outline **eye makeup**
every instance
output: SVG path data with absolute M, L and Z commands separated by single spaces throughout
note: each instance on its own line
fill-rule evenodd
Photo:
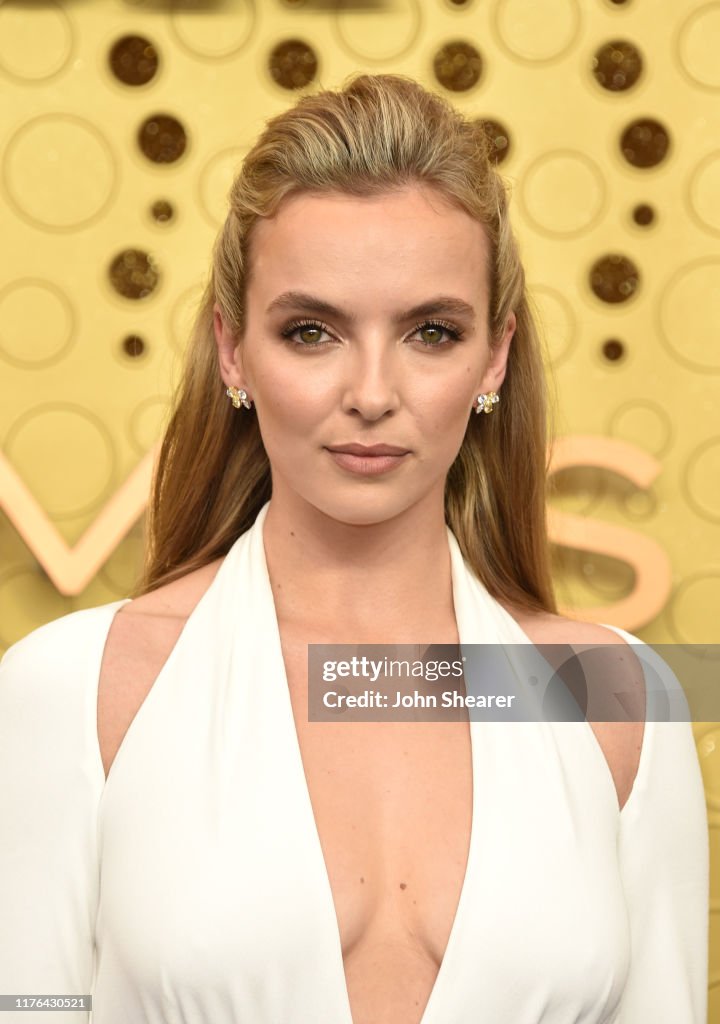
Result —
M 323 321 L 312 319 L 301 319 L 290 322 L 281 329 L 280 336 L 296 347 L 314 349 L 324 347 L 331 343 L 324 341 L 302 342 L 293 340 L 291 336 L 303 328 L 317 329 L 332 335 L 331 329 Z M 430 328 L 442 331 L 449 335 L 450 339 L 440 342 L 434 342 L 420 341 L 420 345 L 427 349 L 436 349 L 445 348 L 454 344 L 461 340 L 465 333 L 462 328 L 443 320 L 428 320 L 417 324 L 411 331 L 411 335 L 418 331 Z

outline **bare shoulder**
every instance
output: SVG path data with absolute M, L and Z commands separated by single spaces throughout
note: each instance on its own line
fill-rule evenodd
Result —
M 624 637 L 604 625 L 545 612 L 529 612 L 501 601 L 506 611 L 511 615 L 534 644 L 567 645 L 578 648 L 612 645 L 617 648 L 618 661 L 622 661 L 636 668 L 642 668 L 639 661 Z
M 220 558 L 148 593 L 142 595 L 121 606 L 112 621 L 105 644 L 98 683 L 97 720 L 98 741 L 106 778 L 119 748 L 132 722 L 174 647 L 190 614 L 211 583 L 224 559 Z
M 588 714 L 589 723 L 610 770 L 617 794 L 619 809 L 627 802 L 638 770 L 644 734 L 646 709 L 644 672 L 640 661 L 626 640 L 612 630 L 599 624 L 548 613 L 530 613 L 508 605 L 503 605 L 535 645 L 569 645 L 581 653 L 583 649 L 606 645 L 614 645 L 601 660 L 586 659 L 585 664 L 590 667 L 599 666 L 598 676 L 586 679 L 589 691 Z M 617 721 L 595 721 L 592 706 L 606 707 L 607 689 L 611 679 L 613 692 L 618 694 L 625 720 Z
M 111 624 L 106 642 L 100 676 L 101 692 L 114 684 L 122 690 L 124 686 L 115 679 L 121 675 L 127 677 L 148 666 L 162 664 L 166 659 L 185 623 L 217 572 L 222 561 L 220 558 L 171 582 L 133 599 L 120 607 Z
M 132 600 L 121 608 L 118 616 L 123 615 L 187 619 L 205 591 L 209 586 L 223 561 L 221 557 L 196 570 L 190 572 L 178 579 L 157 588 Z
M 611 643 L 628 645 L 620 635 L 602 625 L 547 612 L 530 612 L 505 602 L 500 602 L 505 609 L 513 618 L 534 643 L 596 644 Z

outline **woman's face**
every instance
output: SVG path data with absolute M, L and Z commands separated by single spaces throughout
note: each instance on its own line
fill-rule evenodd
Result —
M 421 502 L 427 510 L 442 510 L 445 478 L 460 448 L 477 394 L 500 390 L 516 318 L 510 316 L 504 337 L 491 357 L 488 340 L 487 245 L 483 227 L 432 189 L 415 186 L 377 198 L 300 193 L 286 199 L 275 216 L 257 222 L 251 245 L 252 272 L 247 294 L 246 325 L 242 340 L 232 336 L 215 306 L 215 331 L 224 383 L 245 389 L 255 405 L 252 412 L 241 407 L 235 415 L 256 416 L 271 467 L 273 496 L 293 504 L 306 502 L 335 519 L 352 524 L 369 524 L 388 519 Z M 382 462 L 334 456 L 329 449 L 350 445 L 392 445 L 407 453 Z M 501 404 L 490 415 L 503 416 Z

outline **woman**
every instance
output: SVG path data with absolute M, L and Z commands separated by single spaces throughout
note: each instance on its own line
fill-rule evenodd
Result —
M 9 650 L 2 662 L 0 989 L 5 992 L 93 993 L 95 1023 L 327 1024 L 570 1024 L 705 1024 L 708 858 L 703 789 L 690 724 L 644 722 L 644 687 L 638 659 L 620 655 L 613 684 L 633 694 L 636 722 L 548 723 L 308 721 L 308 644 L 605 644 L 639 640 L 623 630 L 561 618 L 553 598 L 545 524 L 546 438 L 543 364 L 501 179 L 488 159 L 483 128 L 407 77 L 361 74 L 336 92 L 319 92 L 269 121 L 235 181 L 153 485 L 145 578 L 135 598 L 73 613 L 36 630 Z

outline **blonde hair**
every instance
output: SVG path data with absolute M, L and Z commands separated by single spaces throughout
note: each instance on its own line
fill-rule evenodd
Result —
M 491 345 L 499 343 L 512 310 L 517 322 L 501 392 L 502 401 L 490 415 L 471 413 L 462 446 L 448 473 L 445 492 L 445 517 L 469 565 L 494 597 L 519 608 L 555 612 L 546 524 L 547 438 L 547 388 L 539 336 L 526 292 L 524 272 L 510 222 L 505 184 L 491 160 L 483 122 L 466 118 L 447 101 L 404 75 L 355 73 L 336 91 L 325 90 L 302 96 L 294 106 L 269 120 L 245 159 L 229 193 L 229 212 L 214 244 L 211 273 L 198 310 L 155 471 L 148 510 L 146 560 L 136 597 L 223 556 L 271 496 L 270 468 L 254 411 L 236 410 L 224 394 L 213 330 L 213 304 L 217 302 L 232 333 L 243 336 L 246 290 L 252 266 L 249 251 L 253 225 L 262 218 L 274 215 L 285 196 L 304 191 L 375 195 L 417 183 L 433 187 L 484 225 L 490 251 L 488 328 Z

